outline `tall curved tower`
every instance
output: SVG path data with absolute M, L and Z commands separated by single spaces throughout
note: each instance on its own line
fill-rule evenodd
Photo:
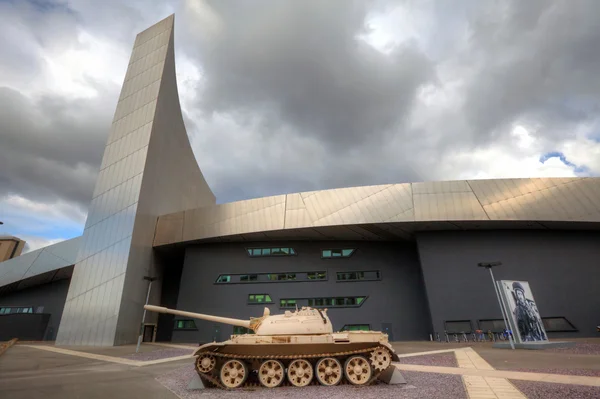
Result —
M 174 55 L 174 14 L 137 35 L 106 145 L 65 305 L 56 341 L 56 345 L 83 345 L 106 346 L 134 343 L 137 338 L 148 286 L 144 276 L 161 277 L 163 267 L 153 253 L 152 248 L 157 216 L 215 204 L 215 197 L 205 180 L 195 159 L 184 125 L 177 90 Z M 151 303 L 160 299 L 160 283 L 152 286 Z

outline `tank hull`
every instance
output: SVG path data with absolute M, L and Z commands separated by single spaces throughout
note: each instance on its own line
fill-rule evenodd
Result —
M 210 386 L 226 389 L 230 389 L 257 386 L 272 387 L 286 385 L 302 386 L 311 384 L 334 385 L 342 384 L 369 385 L 376 381 L 381 373 L 393 366 L 390 362 L 398 360 L 398 356 L 388 341 L 385 333 L 369 331 L 315 335 L 263 336 L 250 334 L 233 336 L 227 341 L 210 343 L 200 346 L 196 352 L 196 369 L 200 377 Z M 279 370 L 278 383 L 273 386 L 264 381 L 269 365 Z M 245 373 L 243 378 L 227 378 L 227 369 L 232 369 L 233 365 L 238 368 L 240 373 Z M 300 373 L 308 373 L 300 378 L 294 373 L 296 368 L 300 368 Z M 353 374 L 357 370 L 363 374 Z
M 251 334 L 235 335 L 229 340 L 218 343 L 208 343 L 198 348 L 195 355 L 208 351 L 213 351 L 225 354 L 240 354 L 257 356 L 296 355 L 307 355 L 334 352 L 343 352 L 371 348 L 375 346 L 384 346 L 389 350 L 393 361 L 398 361 L 397 355 L 388 341 L 386 335 L 379 332 L 363 331 L 328 334 L 310 336 L 304 335 L 260 336 Z

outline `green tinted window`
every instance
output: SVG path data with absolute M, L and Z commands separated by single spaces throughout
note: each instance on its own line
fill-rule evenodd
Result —
M 292 299 L 284 299 L 280 300 L 280 307 L 285 308 L 294 308 L 296 305 L 296 300 Z
M 333 258 L 350 257 L 356 249 L 325 249 L 327 250 L 322 250 L 322 258 Z
M 193 320 L 177 320 L 175 323 L 175 328 L 178 329 L 197 329 L 195 324 Z
M 217 280 L 218 283 L 226 283 L 230 282 L 231 278 L 231 276 L 229 275 L 220 275 Z
M 266 294 L 252 294 L 248 295 L 248 302 L 251 303 L 268 303 L 272 302 L 270 295 Z

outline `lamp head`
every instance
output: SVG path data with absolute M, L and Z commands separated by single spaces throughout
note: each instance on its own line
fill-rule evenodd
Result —
M 502 265 L 502 263 L 498 261 L 494 262 L 482 262 L 478 263 L 479 268 L 480 267 L 491 268 L 493 267 Z

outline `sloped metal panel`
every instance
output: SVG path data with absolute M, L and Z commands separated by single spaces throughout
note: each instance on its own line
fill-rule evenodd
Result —
M 0 263 L 0 287 L 6 286 L 13 283 L 17 283 L 21 280 L 57 270 L 74 264 L 81 239 L 81 237 L 72 238 L 19 256 Z M 16 289 L 20 289 L 17 284 Z
M 319 229 L 330 226 L 354 226 L 368 224 L 381 224 L 395 230 L 397 237 L 409 238 L 411 232 L 436 228 L 459 229 L 455 222 L 485 221 L 575 221 L 600 222 L 600 178 L 542 178 L 538 179 L 513 179 L 435 182 L 384 185 L 306 192 L 237 202 L 196 209 L 185 213 L 183 238 L 162 228 L 160 219 L 156 232 L 163 242 L 184 242 L 273 230 L 299 230 L 312 228 L 321 233 L 337 231 L 340 238 L 352 236 L 358 239 L 360 229 Z M 273 212 L 256 213 L 257 207 L 263 209 L 270 205 L 274 207 Z M 530 228 L 545 228 L 539 222 Z M 364 239 L 369 239 L 369 233 L 364 233 Z M 280 208 L 272 204 L 286 204 Z M 371 239 L 378 239 L 371 233 Z M 155 246 L 162 245 L 155 240 Z
M 561 179 L 538 179 L 474 181 L 469 182 L 482 203 L 491 220 L 521 220 L 544 221 L 582 221 L 595 222 L 600 221 L 600 181 L 595 178 L 563 178 Z
M 149 274 L 159 277 L 159 269 L 153 257 L 152 248 L 157 216 L 214 204 L 215 199 L 204 179 L 191 149 L 181 114 L 175 76 L 173 32 L 174 17 L 170 16 L 138 35 L 134 45 L 105 149 L 81 243 L 56 341 L 57 345 L 101 345 L 106 346 L 135 342 L 147 286 L 142 276 Z M 161 293 L 158 289 L 153 291 L 153 300 Z
M 285 203 L 285 196 L 275 196 L 243 201 L 236 203 L 218 205 L 211 207 L 197 209 L 185 212 L 184 220 L 183 241 L 196 239 L 273 230 L 279 230 L 284 228 Z
M 412 183 L 413 194 L 413 198 L 415 209 L 415 221 L 421 221 L 450 220 L 486 220 L 488 218 L 482 206 L 474 194 L 466 181 L 451 181 L 447 182 L 438 182 Z

